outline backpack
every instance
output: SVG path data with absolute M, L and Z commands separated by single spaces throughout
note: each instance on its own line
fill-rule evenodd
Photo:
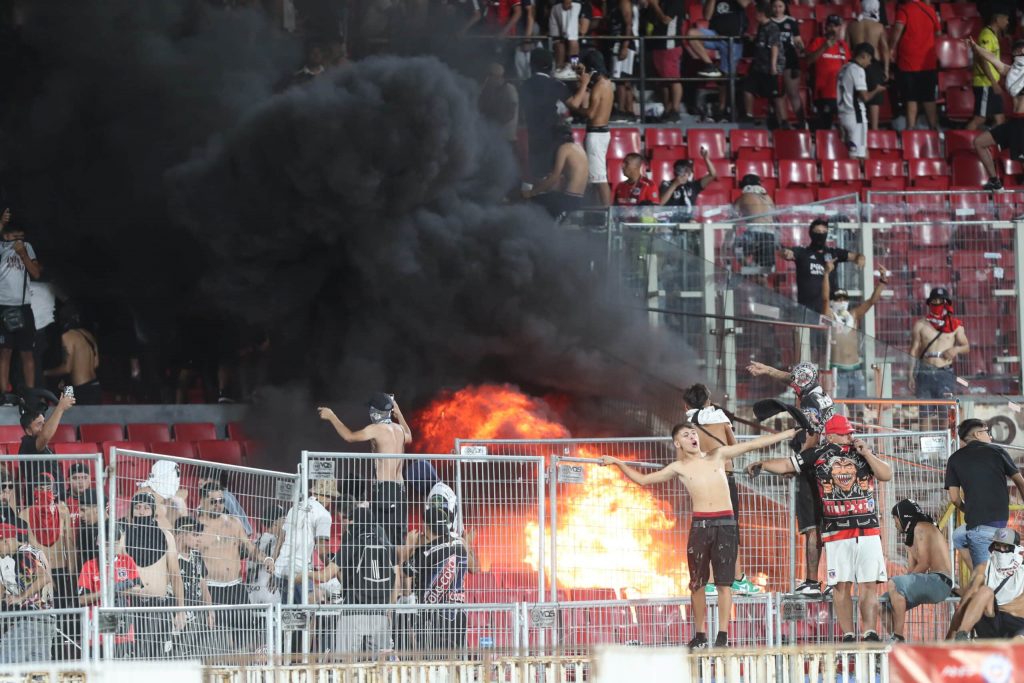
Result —
M 347 569 L 348 579 L 345 583 L 347 594 L 346 602 L 350 604 L 387 604 L 391 602 L 391 595 L 395 580 L 394 567 L 396 560 L 395 551 L 382 527 L 377 524 L 360 533 L 353 536 L 347 556 L 351 563 Z

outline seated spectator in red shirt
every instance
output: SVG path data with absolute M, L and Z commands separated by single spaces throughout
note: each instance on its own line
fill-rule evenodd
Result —
M 837 113 L 837 91 L 839 70 L 851 59 L 851 51 L 846 41 L 841 39 L 843 32 L 843 19 L 838 15 L 830 15 L 825 22 L 825 35 L 814 38 L 807 49 L 807 61 L 814 67 L 814 101 L 817 114 L 816 129 L 831 129 Z
M 655 205 L 660 204 L 660 198 L 657 187 L 653 181 L 644 176 L 644 161 L 642 155 L 633 152 L 625 157 L 621 173 L 628 179 L 616 186 L 614 197 L 614 205 Z
M 893 31 L 892 48 L 896 53 L 898 91 L 905 104 L 907 129 L 912 130 L 916 127 L 919 103 L 923 106 L 929 127 L 938 131 L 938 121 L 936 103 L 938 92 L 936 41 L 934 36 L 941 31 L 941 25 L 935 10 L 930 4 L 917 0 L 904 0 L 897 11 Z

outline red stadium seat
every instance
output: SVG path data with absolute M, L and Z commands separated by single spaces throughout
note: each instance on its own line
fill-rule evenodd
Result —
M 55 454 L 60 455 L 78 455 L 97 454 L 101 453 L 101 449 L 98 444 L 91 442 L 69 442 L 53 444 L 52 448 Z
M 649 173 L 650 177 L 660 189 L 660 183 L 667 181 L 671 181 L 674 176 L 674 162 L 667 159 L 658 159 L 650 162 L 649 167 Z M 230 432 L 230 424 L 229 427 L 229 438 L 239 440 L 243 437 L 232 436 Z
M 174 425 L 174 436 L 175 440 L 186 441 L 196 441 L 215 440 L 218 438 L 214 423 L 182 423 Z
M 898 159 L 901 157 L 899 141 L 896 131 L 888 130 L 869 130 L 867 138 L 868 156 L 872 159 Z
M 192 442 L 184 441 L 161 441 L 148 444 L 149 451 L 155 454 L 165 455 L 178 458 L 195 459 L 196 455 L 194 446 Z
M 244 440 L 238 442 L 241 444 L 244 458 L 251 461 L 253 459 L 259 456 L 263 450 L 263 443 L 253 440 Z
M 792 3 L 794 4 L 789 5 L 788 11 L 789 15 L 798 21 L 813 20 L 814 16 L 814 10 L 811 6 Z
M 1003 175 L 1004 186 L 1008 188 L 1016 188 L 1022 186 L 1022 175 L 1024 175 L 1024 165 L 1020 160 L 1005 158 L 998 161 L 997 165 Z
M 820 160 L 849 159 L 849 154 L 846 146 L 837 130 L 820 130 L 815 132 L 815 138 L 817 157 Z
M 902 131 L 902 151 L 904 160 L 939 159 L 943 158 L 938 132 L 927 130 Z
M 988 181 L 987 174 L 979 158 L 961 155 L 953 159 L 952 164 L 952 177 L 951 184 L 955 186 L 979 188 Z
M 973 16 L 971 17 L 953 17 L 946 21 L 946 33 L 950 38 L 957 39 L 964 39 L 972 36 L 976 39 L 983 25 L 982 17 Z
M 823 181 L 826 186 L 841 185 L 850 192 L 858 191 L 863 186 L 863 177 L 861 173 L 860 164 L 857 160 L 847 159 L 838 159 L 834 160 L 823 160 L 821 164 Z
M 936 53 L 938 60 L 940 69 L 963 69 L 971 66 L 971 57 L 970 50 L 963 40 L 946 36 L 936 36 Z
M 200 460 L 232 465 L 241 465 L 243 459 L 241 446 L 239 442 L 226 440 L 208 440 L 206 441 L 199 441 L 195 444 L 196 450 Z
M 918 189 L 936 189 L 943 190 L 948 189 L 950 182 L 949 177 L 950 171 L 948 163 L 943 159 L 923 158 L 908 160 L 908 176 L 912 186 Z
M 875 158 L 868 158 L 865 162 L 865 175 L 871 190 L 890 190 L 903 191 L 906 186 L 906 178 L 903 171 L 903 161 L 895 159 Z
M 76 426 L 68 424 L 60 424 L 57 428 L 53 436 L 50 441 L 51 444 L 60 443 L 70 443 L 78 441 Z
M 19 442 L 26 435 L 25 432 L 20 425 L 0 425 L 0 442 L 7 443 L 12 443 Z
M 249 437 L 245 429 L 244 423 L 236 421 L 227 423 L 227 438 L 240 441 L 248 439 Z
M 953 212 L 954 220 L 997 220 L 997 214 L 995 206 L 990 202 L 988 194 L 975 192 L 967 193 L 959 193 L 954 190 L 969 190 L 976 191 L 979 187 L 956 187 L 954 182 L 950 196 L 951 208 Z M 956 264 L 956 256 L 958 252 L 954 252 L 954 267 Z M 959 269 L 955 267 L 954 270 L 959 272 Z
M 708 148 L 710 159 L 723 159 L 728 158 L 726 147 L 726 138 L 724 130 L 707 128 L 692 128 L 687 131 L 687 147 L 690 158 L 697 159 L 701 158 L 700 148 Z
M 168 425 L 164 423 L 141 423 L 131 424 L 127 424 L 127 433 L 128 439 L 135 441 L 156 442 L 166 442 L 171 441 L 170 429 Z
M 585 128 L 579 127 L 575 127 L 572 129 L 574 141 L 578 144 L 583 145 L 585 141 L 586 132 Z
M 617 185 L 626 179 L 622 173 L 623 160 L 619 159 L 607 159 L 607 178 L 613 189 Z
M 944 92 L 945 96 L 947 118 L 954 121 L 966 121 L 972 118 L 975 104 L 975 100 L 973 88 L 968 86 L 955 86 L 947 88 Z
M 651 162 L 666 162 L 673 163 L 678 160 L 689 158 L 686 147 L 674 146 L 672 147 L 656 147 L 651 150 Z M 609 178 L 613 177 L 609 174 Z
M 735 158 L 739 157 L 741 153 L 745 153 L 751 151 L 768 151 L 770 156 L 772 146 L 771 133 L 766 129 L 748 128 L 746 129 L 734 129 L 730 131 L 729 139 L 732 155 Z
M 101 447 L 104 463 L 108 465 L 110 461 L 111 449 L 116 447 L 121 449 L 142 452 L 147 452 L 145 443 L 119 440 L 106 441 L 101 443 Z M 132 461 L 141 462 L 136 458 L 129 458 L 127 460 Z M 118 475 L 120 479 L 120 471 Z
M 956 156 L 963 154 L 975 155 L 973 144 L 974 139 L 982 132 L 977 130 L 965 130 L 959 129 L 946 131 L 945 136 L 946 156 L 947 160 L 951 160 Z
M 642 145 L 639 128 L 611 128 L 610 135 L 610 142 L 608 150 L 607 158 L 618 159 L 623 159 L 627 154 L 634 153 L 642 153 Z
M 819 183 L 816 165 L 812 160 L 799 160 L 785 159 L 779 162 L 779 187 L 786 188 L 793 186 L 812 187 Z
M 79 433 L 82 441 L 101 443 L 108 441 L 119 441 L 125 438 L 123 427 L 121 424 L 111 424 L 83 424 L 79 426 Z
M 980 17 L 980 12 L 976 3 L 970 2 L 947 2 L 939 5 L 939 13 L 941 20 L 947 22 L 951 19 L 959 18 Z M 890 21 L 894 20 L 895 14 L 890 15 Z
M 737 181 L 746 175 L 751 174 L 757 175 L 763 179 L 768 178 L 777 178 L 774 162 L 768 160 L 753 158 L 748 158 L 744 155 L 736 160 L 735 169 L 735 175 Z
M 835 14 L 841 16 L 846 21 L 850 21 L 854 14 L 854 8 L 853 3 L 837 4 L 823 2 L 815 5 L 814 10 L 815 22 L 823 25 L 830 15 Z
M 959 86 L 972 86 L 972 73 L 971 69 L 957 69 L 959 70 L 939 71 L 938 76 L 939 93 L 944 93 L 947 88 Z
M 774 133 L 774 147 L 776 160 L 803 160 L 814 159 L 812 140 L 810 132 L 805 130 L 779 130 Z
M 60 465 L 64 482 L 68 482 L 70 478 L 70 469 L 73 464 L 81 464 L 85 465 L 93 482 L 96 482 L 96 464 L 94 460 L 61 460 Z M 94 452 L 98 453 L 98 449 Z
M 799 23 L 798 29 L 800 36 L 805 46 L 809 45 L 819 34 L 818 25 L 813 21 L 803 21 Z
M 711 159 L 716 170 L 717 180 L 711 183 L 707 189 L 720 189 L 727 190 L 732 187 L 735 173 L 733 165 L 727 160 L 717 160 Z M 707 165 L 703 159 L 696 159 L 694 162 L 694 173 L 696 178 L 701 178 L 707 174 Z
M 952 228 L 948 221 L 949 214 L 946 210 L 946 202 L 944 197 L 940 195 L 924 195 L 914 197 L 915 203 L 924 201 L 933 204 L 929 207 L 922 207 L 922 211 L 932 211 L 934 216 L 940 220 L 945 216 L 946 222 L 926 224 L 915 228 L 916 244 L 922 247 L 937 247 L 948 248 L 952 235 Z M 936 270 L 942 270 L 947 267 L 948 261 L 947 253 L 935 255 L 925 254 L 915 250 L 911 254 L 920 267 L 928 266 Z M 932 256 L 934 260 L 927 260 Z
M 681 128 L 673 127 L 671 128 L 646 128 L 644 134 L 644 140 L 646 148 L 649 152 L 654 148 L 659 147 L 681 147 L 685 145 Z
M 775 204 L 780 207 L 787 206 L 796 206 L 810 204 L 816 200 L 814 190 L 807 188 L 787 188 L 777 190 L 775 194 Z M 800 238 L 803 239 L 803 234 Z

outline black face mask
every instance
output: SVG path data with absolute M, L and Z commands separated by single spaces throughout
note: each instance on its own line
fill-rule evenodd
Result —
M 810 233 L 810 242 L 811 248 L 816 249 L 820 249 L 825 248 L 828 236 L 827 233 Z

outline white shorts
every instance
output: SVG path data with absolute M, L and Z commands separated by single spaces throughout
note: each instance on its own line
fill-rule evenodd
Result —
M 867 154 L 867 141 L 868 123 L 866 117 L 861 117 L 861 121 L 857 121 L 856 115 L 840 113 L 838 118 L 850 156 L 856 158 L 866 158 Z
M 560 1 L 551 8 L 549 22 L 549 34 L 551 38 L 557 38 L 572 41 L 578 41 L 579 35 L 580 17 L 583 6 L 578 2 L 573 1 L 569 10 L 565 10 Z
M 588 160 L 589 183 L 607 183 L 607 155 L 610 142 L 610 132 L 587 132 L 585 139 L 585 148 Z
M 834 586 L 839 583 L 866 583 L 887 581 L 886 566 L 879 534 L 825 542 L 824 546 L 826 557 L 827 585 Z
M 611 69 L 613 78 L 620 78 L 623 76 L 629 76 L 633 75 L 634 71 L 635 56 L 636 54 L 634 50 L 628 50 L 626 59 L 622 60 L 618 60 L 619 48 L 618 44 L 614 45 L 612 50 Z

